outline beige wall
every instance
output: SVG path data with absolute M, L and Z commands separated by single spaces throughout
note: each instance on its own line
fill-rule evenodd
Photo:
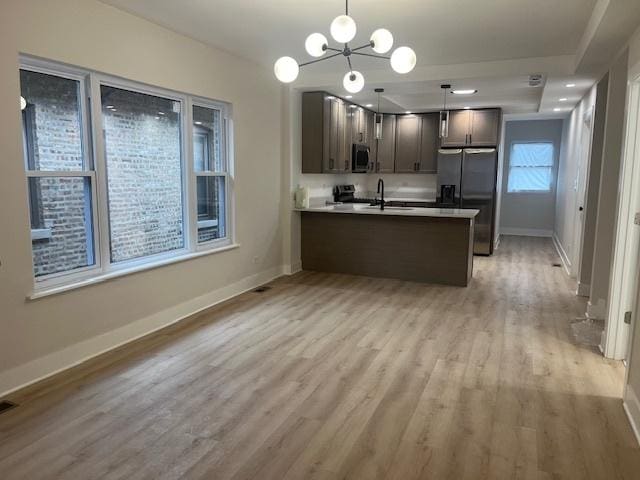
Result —
M 93 0 L 4 0 L 0 17 L 0 103 L 3 107 L 0 134 L 0 358 L 0 393 L 94 354 L 279 274 L 282 270 L 281 191 L 281 89 L 270 70 L 222 52 Z M 237 238 L 240 248 L 134 274 L 35 301 L 26 301 L 33 285 L 25 174 L 22 157 L 18 63 L 18 53 L 24 53 L 83 67 L 157 86 L 233 103 L 235 136 Z

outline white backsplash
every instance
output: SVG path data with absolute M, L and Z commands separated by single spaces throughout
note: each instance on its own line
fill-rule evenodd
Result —
M 385 186 L 385 198 L 412 198 L 430 201 L 436 200 L 437 175 L 433 174 L 316 174 L 300 174 L 297 179 L 298 185 L 308 187 L 310 191 L 310 197 L 313 203 L 322 202 L 333 199 L 333 189 L 335 185 L 353 184 L 356 188 L 356 197 L 374 197 L 376 190 L 378 179 L 383 178 Z

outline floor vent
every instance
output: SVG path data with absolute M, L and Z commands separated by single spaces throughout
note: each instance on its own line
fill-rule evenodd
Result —
M 269 286 L 260 286 L 253 290 L 254 293 L 262 293 L 267 291 L 271 289 L 271 287 Z
M 0 414 L 1 414 L 13 408 L 17 407 L 17 404 L 14 403 L 9 401 L 0 401 Z
M 557 262 L 556 263 L 552 263 L 552 267 L 562 267 L 562 264 Z

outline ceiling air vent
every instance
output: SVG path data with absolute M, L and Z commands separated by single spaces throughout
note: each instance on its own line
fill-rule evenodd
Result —
M 529 76 L 529 86 L 533 87 L 537 87 L 541 85 L 542 83 L 542 78 L 543 78 L 541 74 L 533 74 Z

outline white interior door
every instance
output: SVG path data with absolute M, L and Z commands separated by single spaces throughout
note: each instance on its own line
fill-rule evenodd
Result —
M 579 272 L 583 247 L 584 218 L 585 214 L 584 210 L 586 190 L 586 183 L 590 160 L 592 144 L 592 132 L 593 106 L 584 114 L 582 122 L 580 152 L 580 156 L 577 169 L 575 182 L 576 196 L 576 207 L 574 227 L 574 244 L 576 247 L 573 252 L 572 265 L 572 275 L 578 277 L 580 272 Z

